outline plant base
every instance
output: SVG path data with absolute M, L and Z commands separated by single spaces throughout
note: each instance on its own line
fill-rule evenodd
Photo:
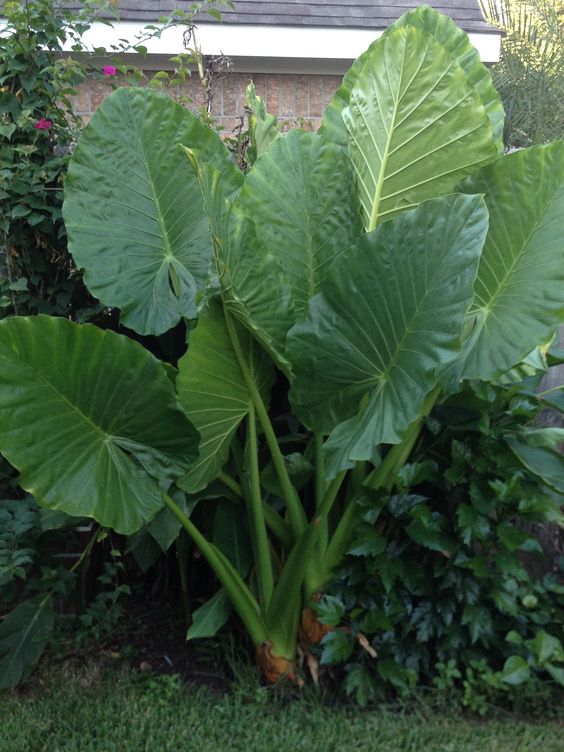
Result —
M 265 683 L 271 685 L 286 677 L 292 681 L 296 681 L 296 675 L 294 672 L 295 665 L 293 660 L 280 656 L 274 655 L 272 651 L 272 642 L 267 640 L 262 643 L 258 646 L 256 651 L 257 659 Z

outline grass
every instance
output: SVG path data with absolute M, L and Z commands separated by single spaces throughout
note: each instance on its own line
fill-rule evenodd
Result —
M 0 694 L 0 752 L 415 752 L 562 752 L 562 726 L 553 721 L 535 725 L 512 717 L 487 722 L 446 715 L 410 714 L 327 706 L 309 693 L 299 699 L 261 688 L 251 682 L 241 683 L 229 694 L 215 695 L 208 688 L 183 688 L 177 676 L 125 673 L 102 674 L 94 667 L 41 680 L 28 691 Z

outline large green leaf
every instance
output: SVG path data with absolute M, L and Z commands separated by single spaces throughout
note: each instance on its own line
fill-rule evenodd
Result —
M 492 137 L 492 125 L 480 97 L 450 53 L 432 36 L 412 26 L 405 26 L 385 35 L 373 49 L 368 63 L 362 68 L 350 93 L 349 106 L 343 110 L 342 116 L 349 133 L 349 150 L 356 173 L 365 226 L 370 231 L 379 223 L 427 199 L 448 193 L 457 182 L 482 164 L 495 158 L 498 152 Z
M 487 67 L 482 63 L 478 52 L 471 44 L 467 34 L 449 17 L 428 6 L 421 6 L 404 14 L 384 32 L 385 36 L 402 27 L 411 26 L 433 36 L 438 43 L 444 47 L 464 73 L 468 82 L 476 91 L 484 107 L 492 126 L 492 135 L 499 153 L 503 153 L 503 124 L 504 112 L 499 95 L 493 86 L 491 74 Z M 325 112 L 320 132 L 343 146 L 348 144 L 347 132 L 342 119 L 342 112 L 349 105 L 351 91 L 364 67 L 372 65 L 372 54 L 378 54 L 375 50 L 382 41 L 381 36 L 356 60 L 345 76 L 341 85 L 336 91 Z
M 218 475 L 226 461 L 233 436 L 241 421 L 247 416 L 251 397 L 236 357 L 226 325 L 221 303 L 214 299 L 200 314 L 197 327 L 190 333 L 188 351 L 180 361 L 177 388 L 181 404 L 187 416 L 201 434 L 198 459 L 178 484 L 184 490 L 193 493 L 202 489 Z M 240 343 L 249 368 L 263 399 L 267 402 L 273 379 L 272 367 L 269 359 L 256 341 L 242 327 L 237 327 Z
M 77 266 L 85 268 L 85 281 L 91 292 L 105 304 L 121 308 L 122 323 L 142 334 L 160 334 L 171 328 L 183 317 L 196 317 L 196 292 L 204 287 L 212 256 L 212 243 L 198 183 L 178 144 L 193 146 L 222 171 L 228 159 L 226 149 L 217 135 L 187 110 L 163 94 L 143 89 L 119 89 L 105 99 L 82 134 L 69 166 L 65 187 L 64 217 L 69 239 L 69 247 Z
M 219 165 L 217 159 L 214 164 L 206 160 L 206 155 L 197 148 L 189 148 L 182 145 L 181 149 L 187 158 L 201 193 L 204 209 L 215 248 L 218 252 L 224 244 L 227 233 L 227 221 L 232 204 L 242 187 L 245 179 L 244 175 L 231 160 L 230 155 L 226 152 L 223 156 L 223 163 Z
M 254 222 L 231 211 L 228 221 L 228 236 L 220 254 L 222 273 L 222 295 L 228 310 L 263 346 L 283 372 L 290 376 L 291 367 L 285 356 L 286 334 L 296 320 L 292 290 L 279 261 L 268 248 L 262 250 Z
M 557 326 L 564 318 L 564 142 L 557 142 L 551 145 L 535 147 L 511 154 L 486 167 L 463 184 L 464 192 L 483 193 L 490 216 L 490 223 L 475 285 L 475 300 L 470 314 L 473 328 L 460 356 L 448 371 L 453 380 L 462 378 L 488 380 L 495 374 L 508 370 L 520 361 L 538 345 L 549 340 Z
M 358 239 L 363 230 L 350 161 L 343 150 L 315 133 L 295 130 L 275 142 L 248 173 L 243 187 L 234 203 L 234 211 L 254 222 L 258 244 L 254 247 L 247 247 L 246 252 L 256 257 L 267 252 L 277 259 L 292 290 L 295 320 L 305 311 L 309 299 L 319 291 L 323 280 L 335 259 Z
M 44 650 L 54 627 L 55 618 L 51 597 L 47 596 L 42 599 L 39 597 L 21 602 L 0 624 L 0 690 L 14 687 L 29 676 Z
M 216 246 L 223 297 L 230 311 L 263 345 L 287 374 L 291 370 L 284 353 L 287 332 L 306 307 L 308 299 L 317 292 L 324 277 L 334 260 L 363 232 L 350 162 L 343 150 L 314 133 L 295 131 L 275 141 L 256 163 L 239 192 L 227 190 L 217 169 L 201 160 L 201 155 L 193 150 L 188 153 L 200 183 Z
M 31 318 L 11 318 L 0 323 L 0 451 L 20 472 L 19 482 L 40 504 L 77 516 L 95 517 L 101 524 L 128 535 L 152 518 L 163 505 L 161 490 L 157 479 L 169 483 L 184 474 L 197 455 L 198 435 L 179 407 L 174 389 L 161 363 L 135 341 L 90 325 L 76 325 L 64 319 L 39 316 Z
M 358 460 L 369 459 L 376 445 L 383 442 L 398 443 L 411 422 L 418 417 L 426 396 L 435 384 L 436 366 L 453 358 L 459 343 L 462 322 L 472 299 L 472 288 L 480 252 L 487 228 L 487 212 L 481 197 L 451 195 L 427 202 L 369 233 L 334 265 L 320 293 L 310 301 L 308 313 L 288 334 L 288 353 L 295 367 L 296 377 L 290 395 L 295 412 L 308 427 L 323 433 L 333 432 L 326 446 L 329 451 L 328 471 L 330 475 Z
M 294 322 L 294 308 L 291 288 L 285 278 L 281 265 L 269 249 L 260 245 L 253 221 L 232 211 L 233 200 L 241 186 L 231 178 L 225 181 L 226 172 L 221 173 L 212 165 L 201 160 L 199 152 L 187 149 L 187 154 L 200 185 L 216 249 L 217 269 L 222 290 L 222 297 L 227 308 L 261 343 L 282 370 L 289 374 L 290 367 L 283 354 L 287 332 Z

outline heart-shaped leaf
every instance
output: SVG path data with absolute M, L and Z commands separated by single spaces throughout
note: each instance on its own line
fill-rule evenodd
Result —
M 65 185 L 64 217 L 69 239 L 69 248 L 77 265 L 85 269 L 85 282 L 92 293 L 104 304 L 121 308 L 121 322 L 142 334 L 161 334 L 174 326 L 183 317 L 196 318 L 196 292 L 204 288 L 212 257 L 212 242 L 198 182 L 178 145 L 196 146 L 206 159 L 222 171 L 229 160 L 226 149 L 218 135 L 187 110 L 165 95 L 144 89 L 129 88 L 118 90 L 106 98 L 83 132 L 70 163 Z
M 485 380 L 514 366 L 536 347 L 550 339 L 555 329 L 564 318 L 564 248 L 562 222 L 564 214 L 564 141 L 545 146 L 534 147 L 502 157 L 465 182 L 462 187 L 467 193 L 483 193 L 490 216 L 489 229 L 479 266 L 475 287 L 475 300 L 470 313 L 473 328 L 460 356 L 449 368 L 447 378 L 456 383 L 460 378 Z
M 179 407 L 174 389 L 161 363 L 139 344 L 125 337 L 90 325 L 76 325 L 64 319 L 39 316 L 30 318 L 12 318 L 0 322 L 0 451 L 20 472 L 19 483 L 42 505 L 74 515 L 91 517 L 121 533 L 130 534 L 150 520 L 163 505 L 159 480 L 169 484 L 185 473 L 197 456 L 198 435 Z
M 375 45 L 368 62 L 363 66 L 351 91 L 349 104 L 342 114 L 349 136 L 349 150 L 356 174 L 365 227 L 370 232 L 379 223 L 425 200 L 448 193 L 458 181 L 475 170 L 478 166 L 494 159 L 499 154 L 492 137 L 492 125 L 480 97 L 450 53 L 432 36 L 413 26 L 404 26 L 387 34 Z
M 503 153 L 503 127 L 504 113 L 500 98 L 493 85 L 490 71 L 481 61 L 478 51 L 472 46 L 466 33 L 448 16 L 440 13 L 433 8 L 424 5 L 405 13 L 393 24 L 358 58 L 345 76 L 341 85 L 335 93 L 324 114 L 321 128 L 319 132 L 339 144 L 346 147 L 348 143 L 347 132 L 342 119 L 342 112 L 349 104 L 351 91 L 364 67 L 372 65 L 372 56 L 377 54 L 376 49 L 382 42 L 382 38 L 400 28 L 410 26 L 432 36 L 451 55 L 454 63 L 462 69 L 467 81 L 476 91 L 484 107 L 491 124 L 493 139 L 499 153 Z
M 451 195 L 428 202 L 369 233 L 334 265 L 324 284 L 322 292 L 310 301 L 308 313 L 288 334 L 288 354 L 295 366 L 296 377 L 290 395 L 295 412 L 308 427 L 323 433 L 333 432 L 328 442 L 328 473 L 332 475 L 358 460 L 369 459 L 375 446 L 383 442 L 398 443 L 409 425 L 418 417 L 426 396 L 436 384 L 435 368 L 454 357 L 459 344 L 461 325 L 472 299 L 472 286 L 487 226 L 487 211 L 480 197 Z
M 292 290 L 295 320 L 305 311 L 309 299 L 319 291 L 323 280 L 335 259 L 358 239 L 363 230 L 350 160 L 342 149 L 315 133 L 294 130 L 276 141 L 258 161 L 246 177 L 245 183 L 234 203 L 234 211 L 253 221 L 258 241 L 257 247 L 247 247 L 246 252 L 255 257 L 266 251 L 277 259 Z
M 233 211 L 233 201 L 241 185 L 231 177 L 227 182 L 214 166 L 201 160 L 199 153 L 193 150 L 185 150 L 200 185 L 215 245 L 217 269 L 222 290 L 222 297 L 228 311 L 253 334 L 285 373 L 290 374 L 290 366 L 283 354 L 287 332 L 294 322 L 294 308 L 291 288 L 286 280 L 280 263 L 266 247 L 260 245 L 253 221 Z

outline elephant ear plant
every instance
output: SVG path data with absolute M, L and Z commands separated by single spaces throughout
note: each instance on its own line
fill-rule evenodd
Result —
M 105 305 L 120 308 L 122 324 L 142 335 L 161 335 L 185 319 L 190 334 L 177 374 L 134 341 L 112 332 L 48 317 L 14 318 L 0 323 L 0 451 L 21 472 L 20 483 L 41 505 L 92 518 L 122 534 L 132 534 L 165 507 L 177 518 L 211 566 L 253 642 L 266 681 L 294 672 L 300 621 L 302 643 L 324 632 L 310 609 L 350 546 L 361 502 L 391 488 L 435 403 L 459 388 L 463 379 L 490 379 L 511 368 L 551 337 L 564 316 L 562 142 L 502 156 L 503 111 L 489 74 L 463 32 L 450 19 L 425 6 L 400 17 L 353 65 L 327 110 L 319 134 L 294 130 L 255 144 L 256 161 L 245 175 L 236 168 L 218 135 L 164 95 L 136 88 L 118 90 L 106 99 L 80 138 L 66 180 L 64 214 L 70 249 L 90 291 Z M 197 528 L 185 504 L 214 482 L 247 519 L 255 566 L 241 569 Z

